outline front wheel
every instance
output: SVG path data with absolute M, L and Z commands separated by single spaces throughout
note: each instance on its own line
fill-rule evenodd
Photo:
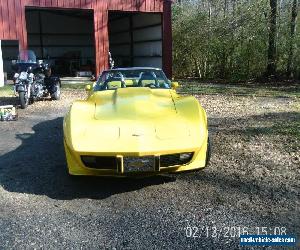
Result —
M 208 164 L 209 164 L 211 156 L 211 145 L 209 137 L 208 138 L 207 145 L 206 160 L 205 166 L 206 168 Z
M 56 91 L 51 94 L 51 99 L 54 100 L 60 100 L 61 91 L 60 87 L 60 83 L 57 83 L 55 87 Z
M 24 109 L 28 106 L 29 100 L 29 99 L 26 92 L 19 92 L 19 97 L 21 108 Z

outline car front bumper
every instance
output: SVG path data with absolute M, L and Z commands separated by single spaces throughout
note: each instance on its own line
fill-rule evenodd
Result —
M 135 153 L 123 155 L 121 154 L 114 155 L 113 157 L 116 157 L 116 166 L 112 169 L 98 169 L 86 166 L 83 161 L 81 157 L 85 155 L 91 155 L 84 152 L 76 152 L 71 150 L 67 144 L 65 140 L 64 143 L 69 175 L 73 175 L 102 176 L 112 176 L 119 177 L 134 176 L 157 175 L 167 173 L 189 171 L 200 169 L 205 167 L 206 160 L 207 144 L 207 138 L 206 138 L 200 148 L 193 150 L 193 154 L 191 159 L 187 163 L 181 164 L 179 163 L 174 165 L 166 166 L 166 164 L 162 164 L 161 158 L 166 154 L 160 153 L 153 155 L 142 155 Z M 143 159 L 148 157 L 153 158 L 153 163 L 150 168 L 144 169 L 143 170 L 143 166 L 138 166 L 139 159 Z M 127 163 L 126 164 L 127 159 L 137 159 L 136 164 L 136 170 L 128 170 Z M 100 154 L 93 154 L 93 156 L 98 157 L 103 157 L 103 154 L 99 153 Z M 181 151 L 176 154 L 185 153 Z

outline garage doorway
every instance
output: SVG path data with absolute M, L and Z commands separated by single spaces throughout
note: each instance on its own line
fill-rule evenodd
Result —
M 109 46 L 112 57 L 115 63 L 115 67 L 151 67 L 162 68 L 162 15 L 159 13 L 137 13 L 117 11 L 109 11 L 109 21 L 108 25 L 109 29 Z
M 35 51 L 37 58 L 45 60 L 51 64 L 55 73 L 61 76 L 87 76 L 95 73 L 95 53 L 94 30 L 94 16 L 92 10 L 69 10 L 42 8 L 26 8 L 26 21 L 28 36 L 28 45 L 29 49 Z M 80 74 L 86 74 L 88 75 L 78 75 Z
M 6 83 L 6 80 L 12 80 L 14 73 L 13 69 L 12 68 L 12 60 L 16 60 L 18 56 L 19 52 L 19 41 L 17 40 L 1 40 L 1 50 L 2 58 L 0 58 L 0 60 L 2 59 L 4 78 Z

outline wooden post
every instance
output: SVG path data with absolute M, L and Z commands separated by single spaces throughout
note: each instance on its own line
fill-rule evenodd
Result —
M 105 9 L 104 11 L 98 7 L 97 9 L 94 9 L 94 17 L 95 43 L 96 65 L 96 77 L 98 77 L 101 72 L 109 68 L 108 57 L 109 47 L 108 26 L 108 13 Z
M 20 11 L 20 27 L 18 27 L 18 32 L 19 46 L 19 50 L 27 50 L 28 48 L 28 42 L 26 22 L 25 11 L 26 11 L 25 8 L 26 0 L 20 0 L 21 3 L 20 8 L 21 8 Z

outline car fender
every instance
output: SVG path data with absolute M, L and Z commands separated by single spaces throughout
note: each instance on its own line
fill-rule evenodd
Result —
M 72 135 L 76 136 L 81 130 L 85 128 L 87 123 L 92 120 L 94 119 L 95 105 L 95 103 L 86 101 L 77 101 L 72 104 L 72 105 L 69 111 L 65 117 L 64 120 L 64 127 L 63 125 L 64 132 L 64 136 L 67 144 L 69 148 L 73 149 L 72 139 Z
M 174 99 L 175 106 L 178 113 L 181 117 L 184 117 L 189 124 L 190 128 L 194 131 L 195 134 L 198 134 L 197 131 L 200 132 L 201 141 L 207 139 L 208 135 L 208 128 L 207 115 L 204 109 L 196 98 L 191 96 L 183 97 L 176 95 Z

